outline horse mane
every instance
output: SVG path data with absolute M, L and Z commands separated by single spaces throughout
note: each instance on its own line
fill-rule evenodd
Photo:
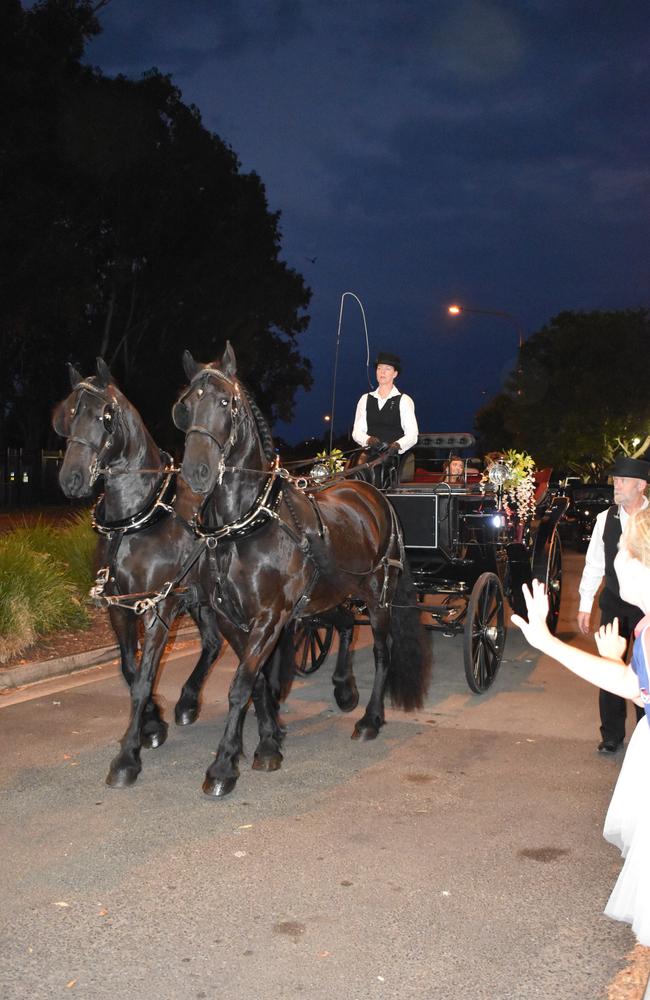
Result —
M 270 428 L 266 419 L 259 408 L 248 388 L 238 379 L 238 383 L 245 397 L 254 419 L 259 434 L 263 452 L 266 459 L 271 462 L 275 459 L 275 448 Z

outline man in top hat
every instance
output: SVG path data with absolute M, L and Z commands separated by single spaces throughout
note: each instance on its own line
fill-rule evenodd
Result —
M 415 445 L 418 438 L 418 429 L 413 401 L 410 396 L 400 392 L 393 383 L 402 370 L 399 356 L 389 352 L 378 352 L 376 363 L 377 390 L 362 395 L 357 405 L 352 435 L 355 442 L 368 451 L 369 458 L 382 452 L 386 455 L 386 473 L 383 482 L 390 477 L 390 470 L 397 467 L 399 457 Z
M 649 504 L 645 494 L 650 473 L 650 462 L 619 456 L 609 474 L 613 477 L 614 505 L 597 516 L 587 552 L 585 564 L 579 588 L 580 600 L 577 619 L 580 631 L 585 635 L 591 632 L 591 610 L 594 598 L 604 576 L 605 582 L 599 601 L 601 613 L 601 625 L 611 623 L 616 616 L 619 621 L 619 633 L 628 640 L 642 617 L 641 609 L 621 599 L 614 564 L 620 538 L 628 517 Z M 597 750 L 605 754 L 615 754 L 624 742 L 627 700 L 600 689 L 599 700 L 602 738 Z M 635 706 L 638 720 L 644 711 Z

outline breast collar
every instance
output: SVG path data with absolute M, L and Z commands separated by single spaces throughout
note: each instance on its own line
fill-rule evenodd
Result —
M 107 521 L 105 517 L 105 498 L 102 493 L 93 509 L 92 516 L 92 526 L 99 533 L 103 535 L 110 535 L 115 532 L 130 534 L 152 525 L 168 514 L 174 513 L 173 503 L 176 497 L 176 471 L 173 467 L 172 459 L 167 453 L 161 452 L 165 465 L 161 481 L 154 496 L 143 509 L 131 516 L 117 521 Z
M 200 512 L 196 514 L 192 522 L 192 529 L 198 537 L 215 540 L 214 544 L 223 537 L 234 540 L 247 537 L 260 528 L 271 519 L 280 520 L 277 510 L 281 501 L 284 482 L 277 469 L 273 469 L 267 478 L 253 504 L 246 513 L 235 521 L 213 529 L 207 528 L 203 523 L 202 517 Z

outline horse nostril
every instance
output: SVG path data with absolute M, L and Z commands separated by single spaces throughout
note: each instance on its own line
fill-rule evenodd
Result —
M 210 472 L 208 465 L 203 463 L 198 466 L 197 473 L 198 477 L 201 481 L 205 483 L 209 478 Z

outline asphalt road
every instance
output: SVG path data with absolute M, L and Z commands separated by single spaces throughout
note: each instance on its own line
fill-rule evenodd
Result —
M 343 717 L 332 703 L 329 665 L 295 687 L 283 715 L 288 728 L 283 769 L 271 774 L 251 771 L 255 719 L 246 721 L 247 756 L 236 791 L 222 802 L 204 798 L 199 787 L 221 732 L 234 659 L 227 651 L 212 672 L 200 721 L 185 730 L 171 726 L 166 745 L 145 753 L 143 771 L 135 787 L 118 792 L 103 782 L 129 712 L 125 690 L 114 664 L 40 684 L 0 699 L 0 996 L 5 1000 L 43 1000 L 73 996 L 87 1000 L 218 1000 L 332 1000 L 432 998 L 443 1000 L 599 1000 L 635 945 L 630 929 L 601 915 L 621 863 L 616 851 L 601 838 L 602 821 L 621 761 L 598 756 L 596 691 L 527 648 L 519 634 L 510 629 L 503 666 L 491 691 L 480 697 L 468 692 L 462 666 L 462 639 L 435 638 L 436 671 L 425 710 L 412 715 L 389 711 L 387 725 L 374 743 L 350 742 L 350 734 L 361 709 Z M 195 658 L 191 647 L 166 663 L 159 689 L 171 720 L 176 695 Z M 576 608 L 573 594 L 582 558 L 569 554 L 560 631 L 570 633 Z M 354 661 L 362 699 L 370 693 L 371 657 L 365 628 L 358 642 Z

